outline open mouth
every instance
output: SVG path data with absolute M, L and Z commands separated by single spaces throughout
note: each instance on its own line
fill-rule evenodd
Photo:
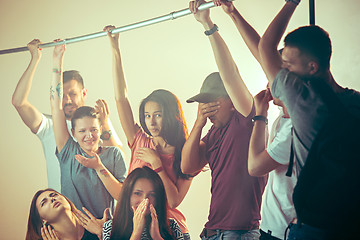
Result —
M 54 201 L 53 208 L 58 208 L 56 207 L 60 206 L 60 202 L 56 201 L 55 203 Z

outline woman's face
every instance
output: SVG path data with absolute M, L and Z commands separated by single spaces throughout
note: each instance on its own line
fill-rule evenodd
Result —
M 97 118 L 87 117 L 82 117 L 84 118 L 77 119 L 75 122 L 75 128 L 73 131 L 73 135 L 76 140 L 77 140 L 81 148 L 86 152 L 88 152 L 97 151 L 101 133 L 101 129 L 99 121 Z
M 47 223 L 51 224 L 51 223 L 55 222 L 58 217 L 59 217 L 61 212 L 65 210 L 70 210 L 71 212 L 71 207 L 67 200 L 61 195 L 54 191 L 46 191 L 42 193 L 41 193 L 37 199 L 36 202 L 36 206 L 39 213 L 41 219 Z
M 144 109 L 145 123 L 151 135 L 154 137 L 160 136 L 161 131 L 162 127 L 162 117 L 163 115 L 162 108 L 158 103 L 151 101 L 150 101 L 145 104 Z
M 149 202 L 146 214 L 149 214 L 149 207 L 151 203 L 155 208 L 156 200 L 156 195 L 154 189 L 153 183 L 149 180 L 145 178 L 141 178 L 136 181 L 130 197 L 130 203 L 136 210 L 138 206 L 144 199 L 148 198 Z

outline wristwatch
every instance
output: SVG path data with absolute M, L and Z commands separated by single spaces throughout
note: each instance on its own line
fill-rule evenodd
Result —
M 254 123 L 256 123 L 254 122 L 259 120 L 265 122 L 267 124 L 268 124 L 268 120 L 265 116 L 259 115 L 257 115 L 252 118 L 252 122 Z
M 215 32 L 219 30 L 218 26 L 215 24 L 214 25 L 211 29 L 204 32 L 206 36 L 210 36 L 211 35 Z
M 100 137 L 100 139 L 105 140 L 109 140 L 110 139 L 112 135 L 111 130 L 107 130 L 109 131 L 103 131 Z

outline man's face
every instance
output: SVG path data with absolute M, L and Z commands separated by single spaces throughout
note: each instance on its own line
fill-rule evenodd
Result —
M 219 107 L 217 111 L 214 115 L 209 117 L 209 119 L 214 126 L 218 128 L 224 127 L 230 120 L 234 112 L 234 107 L 230 99 L 230 98 L 225 97 L 221 97 L 216 100 L 217 101 L 219 102 Z
M 72 116 L 76 109 L 82 106 L 84 106 L 84 101 L 87 93 L 86 89 L 81 86 L 76 80 L 70 80 L 63 85 L 63 100 L 62 105 L 65 116 L 67 119 L 71 119 Z
M 283 50 L 282 55 L 282 59 L 283 63 L 282 67 L 288 69 L 289 71 L 294 73 L 300 76 L 307 76 L 311 75 L 311 68 L 309 64 L 310 60 L 307 57 L 303 56 L 298 48 L 286 46 Z

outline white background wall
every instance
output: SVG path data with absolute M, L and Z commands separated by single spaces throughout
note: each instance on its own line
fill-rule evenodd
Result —
M 190 130 L 196 117 L 197 104 L 187 104 L 185 100 L 198 92 L 203 80 L 209 73 L 217 70 L 209 43 L 200 24 L 195 21 L 191 15 L 179 19 L 123 33 L 120 37 L 121 49 L 131 102 L 136 118 L 139 102 L 153 90 L 159 88 L 168 89 L 177 95 L 181 101 Z M 132 1 L 116 0 L 98 1 L 0 0 L 0 50 L 24 46 L 35 37 L 46 43 L 58 38 L 68 38 L 101 31 L 105 25 L 111 24 L 121 26 L 163 15 L 186 8 L 188 4 L 186 0 L 177 1 L 155 0 Z M 34 192 L 47 186 L 45 162 L 40 141 L 26 127 L 11 104 L 11 98 L 17 82 L 26 68 L 30 59 L 29 52 L 0 55 L 0 101 L 2 108 L 0 131 L 0 146 L 1 152 L 0 173 L 0 239 L 24 239 L 30 202 Z M 330 34 L 333 45 L 332 72 L 339 84 L 360 90 L 360 85 L 358 78 L 360 74 L 359 61 L 359 12 L 360 2 L 356 0 L 339 1 L 335 0 L 318 1 L 316 3 L 316 23 L 326 29 Z M 68 45 L 64 63 L 64 70 L 77 69 L 83 76 L 89 93 L 86 103 L 93 106 L 98 98 L 103 98 L 108 102 L 111 110 L 111 119 L 123 143 L 128 161 L 130 154 L 117 115 L 112 87 L 111 62 L 111 53 L 106 37 Z M 266 79 L 260 67 L 248 51 L 231 20 L 218 8 L 212 10 L 211 16 L 220 29 L 221 34 L 227 43 L 243 77 L 251 92 L 255 94 L 266 86 Z M 180 208 L 186 216 L 192 238 L 196 240 L 207 219 L 210 195 L 210 171 L 196 177 Z M 262 34 L 272 19 L 283 4 L 282 0 L 238 0 L 233 3 L 249 22 Z M 29 99 L 41 112 L 50 113 L 49 100 L 49 82 L 51 77 L 52 49 L 46 47 L 36 73 Z M 299 26 L 309 24 L 308 2 L 303 0 L 294 15 L 287 32 Z M 272 120 L 279 110 L 272 106 L 270 117 Z

